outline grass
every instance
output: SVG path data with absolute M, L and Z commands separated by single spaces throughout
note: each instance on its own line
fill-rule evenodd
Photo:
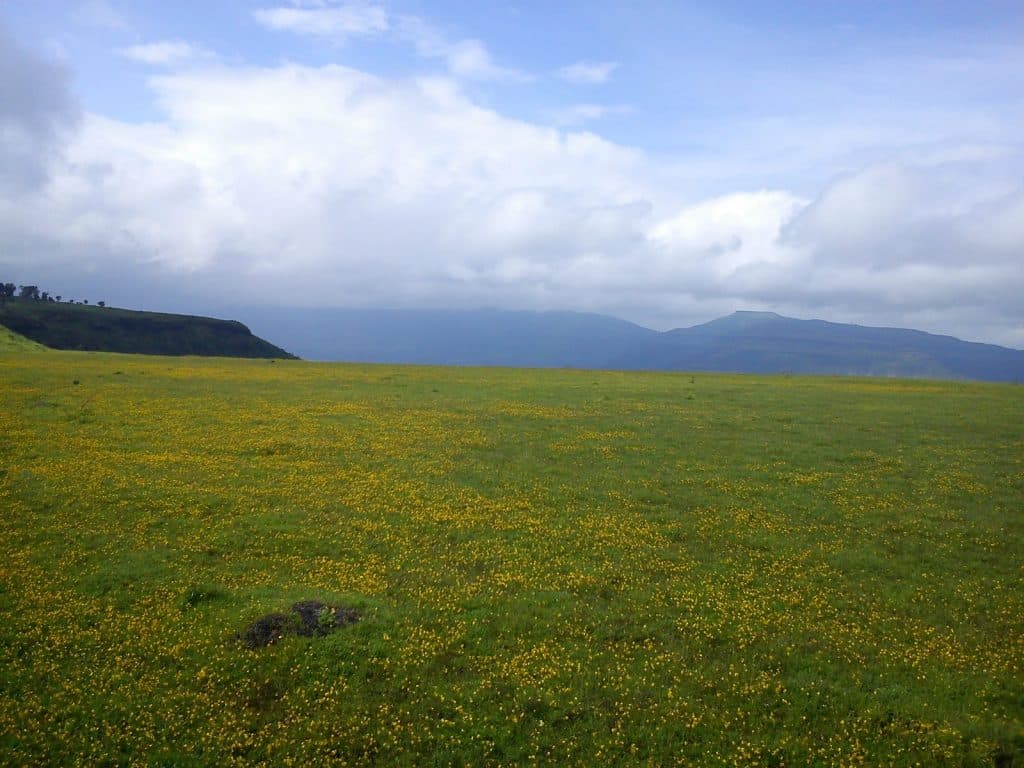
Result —
M 1024 391 L 1016 386 L 888 380 L 365 366 L 52 352 L 46 355 L 0 354 L 0 762 L 19 764 L 287 765 L 324 763 L 398 765 L 777 765 L 1011 766 L 1024 760 Z M 253 651 L 238 639 L 250 622 L 305 598 L 356 608 L 362 620 L 320 638 L 290 637 Z

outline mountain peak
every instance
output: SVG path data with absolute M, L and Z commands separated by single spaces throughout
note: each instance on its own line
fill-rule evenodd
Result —
M 770 311 L 737 310 L 729 315 L 718 318 L 696 327 L 702 327 L 724 331 L 733 332 L 737 330 L 744 330 L 765 324 L 791 319 Z
M 737 310 L 728 317 L 748 321 L 786 319 L 781 315 L 774 312 L 768 311 Z

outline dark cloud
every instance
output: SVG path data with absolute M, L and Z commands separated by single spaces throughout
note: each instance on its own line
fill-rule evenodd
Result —
M 78 122 L 79 110 L 70 90 L 70 75 L 64 67 L 36 55 L 21 45 L 0 26 L 0 190 L 17 192 L 39 186 L 46 180 L 51 165 L 68 133 Z

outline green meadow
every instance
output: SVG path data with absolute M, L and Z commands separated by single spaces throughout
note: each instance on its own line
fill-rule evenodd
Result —
M 1024 387 L 931 381 L 377 366 L 23 351 L 12 344 L 0 347 L 0 763 L 12 765 L 378 765 L 1013 766 L 1024 762 Z M 246 642 L 247 627 L 304 599 L 350 609 L 359 620 L 306 636 L 291 631 L 266 646 Z

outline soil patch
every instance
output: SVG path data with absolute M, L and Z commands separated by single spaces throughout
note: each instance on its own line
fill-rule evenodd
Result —
M 337 629 L 357 622 L 360 618 L 359 612 L 353 608 L 342 606 L 333 606 L 317 600 L 306 600 L 293 603 L 288 614 L 277 612 L 268 614 L 254 621 L 239 637 L 246 646 L 253 649 L 269 646 L 286 635 L 310 637 L 324 636 Z

